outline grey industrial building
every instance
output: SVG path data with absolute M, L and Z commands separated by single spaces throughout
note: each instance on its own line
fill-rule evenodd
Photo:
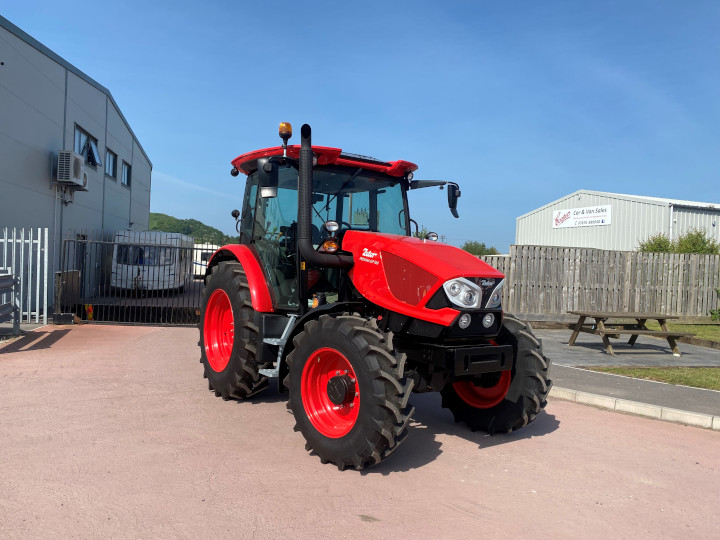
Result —
M 641 242 L 654 235 L 662 233 L 674 239 L 691 229 L 703 229 L 720 242 L 720 203 L 709 203 L 583 190 L 579 190 L 516 218 L 516 245 L 529 245 L 594 248 L 625 251 L 636 250 Z
M 0 227 L 40 227 L 49 229 L 52 268 L 57 268 L 61 238 L 78 229 L 113 231 L 121 229 L 148 229 L 152 164 L 112 96 L 110 91 L 0 15 Z M 73 157 L 83 180 L 74 183 L 66 181 L 67 171 L 58 172 L 58 154 Z

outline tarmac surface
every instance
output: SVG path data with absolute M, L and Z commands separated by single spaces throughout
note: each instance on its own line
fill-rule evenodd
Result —
M 606 354 L 599 336 L 581 334 L 573 347 L 567 345 L 571 330 L 550 330 L 538 329 L 533 332 L 542 340 L 544 353 L 553 361 L 551 377 L 556 388 L 562 388 L 695 413 L 720 417 L 720 392 L 599 373 L 581 368 L 606 366 L 659 367 L 683 366 L 688 367 L 720 367 L 720 350 L 679 343 L 681 357 L 675 357 L 665 340 L 641 336 L 633 347 L 620 340 L 612 340 L 615 356 Z
M 407 442 L 382 465 L 363 471 L 339 471 L 305 451 L 303 437 L 292 429 L 295 420 L 285 407 L 285 398 L 272 388 L 246 402 L 223 401 L 207 390 L 198 359 L 196 328 L 83 325 L 41 328 L 0 348 L 0 538 L 96 537 L 251 538 L 361 538 L 399 536 L 417 538 L 535 537 L 564 538 L 717 538 L 717 510 L 720 499 L 720 432 L 602 410 L 552 398 L 544 412 L 529 426 L 512 434 L 489 437 L 454 423 L 435 393 L 411 396 L 416 410 Z M 553 367 L 552 376 L 557 380 L 563 372 Z

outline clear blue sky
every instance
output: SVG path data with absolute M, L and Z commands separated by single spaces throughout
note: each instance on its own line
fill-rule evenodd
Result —
M 229 211 L 241 205 L 244 177 L 229 176 L 231 158 L 250 150 L 279 144 L 277 125 L 282 121 L 313 126 L 313 142 L 387 160 L 406 159 L 420 165 L 415 178 L 454 180 L 461 184 L 460 219 L 451 218 L 443 193 L 432 189 L 410 194 L 411 213 L 418 222 L 457 245 L 476 239 L 505 251 L 515 238 L 515 217 L 581 188 L 720 203 L 720 3 L 715 1 L 515 1 L 312 2 L 172 1 L 62 1 L 3 2 L 1 12 L 5 17 L 110 90 L 154 164 L 151 209 L 183 218 L 195 218 L 229 233 L 235 230 Z

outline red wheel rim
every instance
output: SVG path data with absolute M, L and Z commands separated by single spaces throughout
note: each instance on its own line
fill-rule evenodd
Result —
M 232 351 L 234 340 L 234 319 L 230 300 L 226 292 L 221 289 L 217 289 L 211 295 L 206 308 L 203 328 L 205 352 L 211 368 L 217 372 L 221 372 L 227 367 Z
M 467 404 L 474 408 L 485 409 L 493 407 L 499 404 L 505 397 L 508 391 L 511 380 L 511 371 L 503 371 L 497 384 L 488 388 L 476 386 L 470 381 L 462 381 L 453 383 L 453 387 L 458 396 Z
M 350 363 L 344 355 L 332 348 L 322 348 L 315 351 L 308 359 L 303 369 L 301 381 L 301 394 L 303 406 L 308 417 L 313 426 L 323 435 L 330 438 L 338 438 L 348 434 L 352 429 L 358 417 L 360 402 L 360 395 L 355 373 Z M 339 405 L 332 402 L 328 394 L 328 384 L 334 377 L 346 375 L 353 381 L 355 393 Z

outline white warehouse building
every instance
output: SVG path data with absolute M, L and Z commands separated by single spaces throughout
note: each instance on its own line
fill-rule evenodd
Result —
M 692 229 L 704 230 L 720 243 L 720 203 L 698 202 L 584 190 L 579 190 L 516 218 L 516 244 L 567 247 L 593 248 L 624 251 L 636 250 L 640 243 L 655 235 L 662 234 L 674 239 Z

